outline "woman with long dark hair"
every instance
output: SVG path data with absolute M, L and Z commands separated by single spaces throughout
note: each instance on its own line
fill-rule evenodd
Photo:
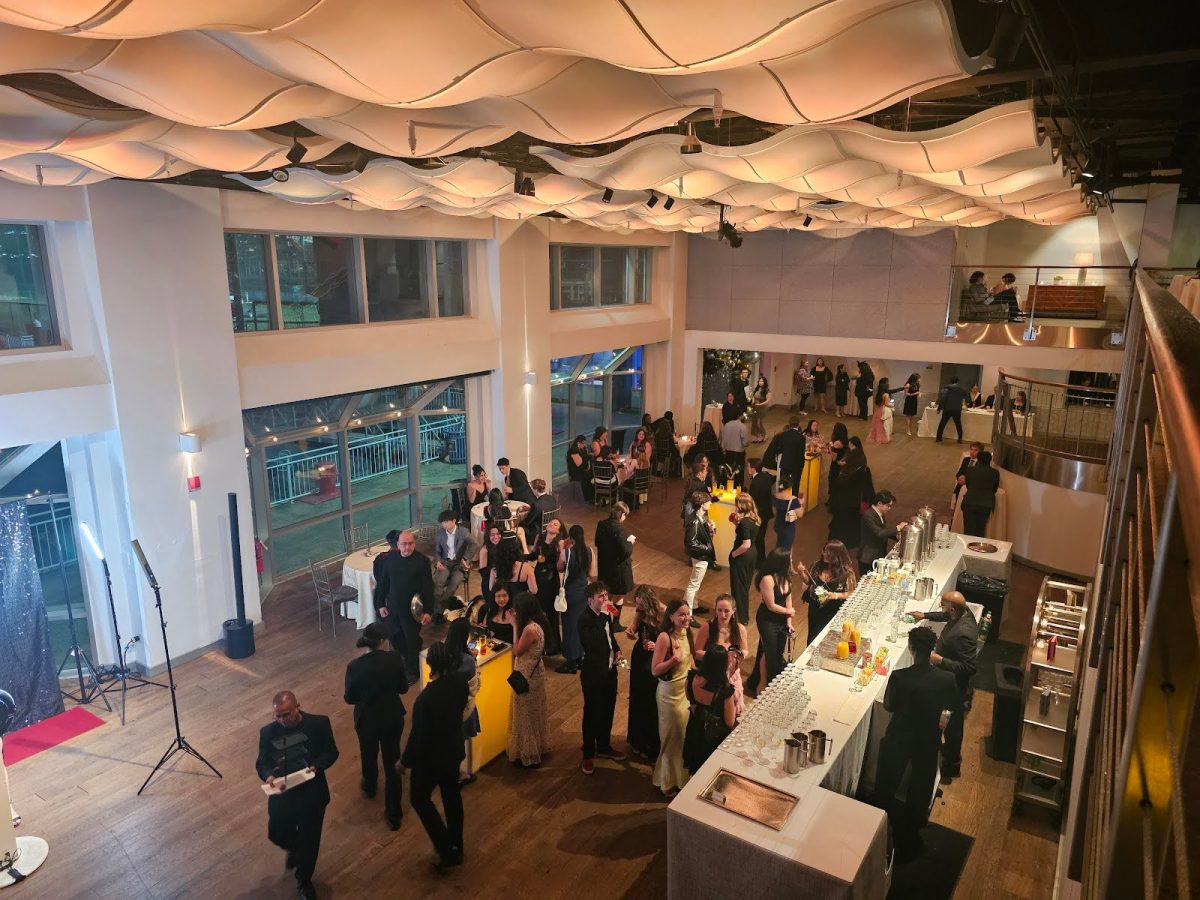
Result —
M 502 585 L 506 587 L 510 598 L 515 598 L 519 593 L 527 591 L 536 594 L 537 586 L 533 565 L 525 559 L 521 549 L 516 541 L 502 540 L 495 552 L 495 560 L 491 569 L 492 592 Z
M 754 573 L 758 562 L 758 553 L 756 548 L 761 522 L 754 499 L 743 491 L 736 496 L 734 505 L 735 535 L 729 557 L 730 591 L 736 604 L 737 621 L 748 625 L 750 607 L 749 596 Z
M 729 663 L 728 680 L 733 689 L 736 712 L 739 717 L 744 709 L 744 692 L 740 666 L 741 661 L 748 655 L 748 630 L 734 618 L 734 599 L 728 594 L 721 594 L 715 599 L 713 620 L 703 623 L 696 637 L 696 659 L 702 662 L 711 649 L 720 648 L 727 651 Z
M 533 558 L 538 600 L 547 623 L 545 637 L 546 641 L 545 656 L 558 656 L 561 652 L 560 615 L 554 606 L 562 582 L 557 567 L 560 539 L 565 536 L 566 529 L 561 519 L 554 517 L 549 520 L 540 532 L 531 551 Z
M 466 485 L 466 493 L 468 509 L 481 502 L 485 502 L 493 486 L 492 482 L 483 466 L 476 464 L 472 466 L 472 476 Z
M 701 426 L 693 451 L 698 454 L 702 454 L 708 459 L 710 471 L 717 472 L 723 463 L 723 453 L 720 441 L 711 422 L 705 421 Z
M 543 656 L 546 623 L 535 595 L 525 591 L 516 598 L 516 627 L 517 637 L 513 652 L 513 671 L 523 674 L 530 688 L 524 693 L 513 693 L 510 715 L 507 754 L 509 760 L 524 767 L 535 767 L 541 764 L 541 755 L 549 749 L 546 737 L 546 699 Z
M 890 443 L 892 426 L 893 406 L 889 379 L 885 377 L 878 380 L 874 398 L 874 410 L 867 437 L 868 442 L 880 444 Z
M 824 413 L 828 411 L 826 405 L 828 386 L 833 374 L 826 365 L 823 357 L 818 357 L 810 373 L 813 380 L 813 396 L 819 412 Z
M 764 375 L 760 375 L 751 396 L 751 432 L 752 442 L 756 443 L 765 441 L 767 435 L 765 427 L 765 416 L 771 401 L 771 394 L 768 380 Z
M 591 453 L 593 462 L 606 459 L 606 450 L 609 445 L 608 436 L 608 429 L 601 424 L 594 431 L 591 444 Z
M 666 797 L 672 797 L 685 785 L 689 777 L 683 766 L 683 748 L 689 712 L 686 690 L 687 675 L 693 664 L 692 640 L 690 629 L 690 612 L 686 602 L 679 598 L 669 601 L 653 653 L 651 672 L 659 681 L 657 688 L 658 720 L 661 745 L 653 773 L 653 784 L 661 790 Z
M 858 376 L 855 383 L 855 396 L 859 403 L 858 417 L 863 420 L 867 420 L 869 416 L 869 402 L 875 386 L 875 374 L 867 361 L 858 361 Z
M 492 585 L 492 573 L 503 537 L 501 529 L 496 525 L 485 526 L 484 533 L 484 546 L 480 549 L 479 560 L 479 565 L 481 580 L 481 592 L 486 603 L 490 604 L 493 596 Z
M 377 622 L 367 625 L 356 644 L 366 651 L 348 664 L 345 675 L 344 701 L 354 706 L 353 720 L 360 747 L 362 792 L 369 798 L 375 797 L 378 775 L 378 759 L 382 755 L 384 771 L 385 812 L 388 827 L 394 831 L 400 827 L 402 783 L 394 767 L 400 755 L 400 741 L 404 729 L 406 710 L 399 696 L 407 692 L 408 684 L 403 662 L 398 655 L 387 651 L 387 633 L 382 624 Z
M 794 495 L 790 486 L 787 482 L 778 482 L 772 500 L 773 517 L 777 540 L 776 547 L 790 552 L 796 533 L 796 523 L 805 510 L 805 500 L 802 495 Z
M 827 626 L 843 603 L 854 591 L 857 581 L 854 564 L 846 547 L 840 540 L 830 540 L 822 549 L 820 558 L 809 568 L 799 567 L 799 573 L 807 583 L 803 598 L 808 607 L 807 635 L 805 646 L 809 645 Z
M 457 672 L 468 684 L 468 701 L 463 716 L 464 759 L 460 769 L 460 782 L 464 784 L 472 783 L 477 779 L 474 772 L 471 740 L 481 732 L 476 699 L 480 685 L 475 657 L 468 648 L 470 636 L 470 621 L 465 617 L 461 617 L 451 622 L 447 630 L 446 643 L 452 654 L 456 654 L 461 662 Z
M 659 751 L 658 715 L 656 694 L 658 681 L 651 672 L 654 645 L 665 612 L 653 587 L 640 584 L 633 594 L 634 620 L 624 634 L 633 642 L 630 660 L 630 673 L 627 736 L 630 749 L 651 763 L 657 758 Z
M 847 427 L 844 422 L 835 422 L 831 434 L 829 449 L 831 455 L 829 477 L 829 487 L 830 497 L 832 497 L 834 482 L 841 473 L 844 466 L 844 460 L 849 446 L 849 435 Z
M 840 473 L 830 487 L 830 504 L 831 517 L 828 534 L 828 540 L 839 540 L 849 548 L 858 548 L 861 538 L 861 505 L 868 476 L 865 453 L 861 451 L 861 442 L 854 436 L 848 440 L 846 453 Z
M 571 674 L 578 672 L 583 656 L 583 648 L 579 632 L 579 621 L 587 602 L 586 592 L 593 561 L 592 551 L 586 544 L 583 526 L 577 524 L 570 527 L 568 538 L 560 540 L 558 570 L 564 581 L 568 609 L 562 616 L 563 646 L 564 663 L 555 670 L 560 673 Z
M 708 651 L 696 670 L 689 673 L 690 689 L 694 702 L 691 708 L 685 736 L 685 764 L 689 773 L 694 775 L 731 732 L 737 721 L 734 687 L 728 681 L 727 674 L 732 660 L 724 647 L 717 645 Z
M 759 642 L 754 670 L 745 688 L 756 693 L 770 684 L 772 679 L 783 670 L 787 638 L 795 611 L 791 597 L 791 576 L 792 570 L 790 550 L 775 548 L 766 556 L 755 578 L 761 601 L 756 614 Z
M 902 414 L 906 420 L 906 434 L 910 436 L 915 434 L 916 419 L 920 415 L 919 402 L 921 389 L 920 384 L 920 377 L 918 373 L 912 373 L 905 382 Z
M 511 645 L 515 638 L 516 617 L 511 595 L 506 584 L 500 584 L 493 593 L 492 600 L 485 605 L 482 620 L 482 625 L 493 638 Z
M 837 418 L 843 418 L 847 413 L 851 380 L 850 376 L 846 370 L 844 364 L 838 364 L 834 378 L 836 415 Z
M 592 457 L 588 449 L 584 435 L 579 434 L 574 439 L 566 452 L 567 469 L 569 480 L 579 484 L 583 500 L 588 503 L 593 502 L 594 496 L 591 467 Z

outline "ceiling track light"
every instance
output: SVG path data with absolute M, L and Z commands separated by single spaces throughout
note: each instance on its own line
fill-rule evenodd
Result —
M 527 176 L 522 181 L 521 186 L 520 195 L 530 197 L 535 197 L 535 186 L 532 178 Z
M 520 170 L 516 170 L 514 174 L 513 188 L 512 189 L 514 194 L 521 195 L 524 177 L 524 173 Z
M 663 207 L 664 211 L 672 209 L 675 203 L 675 197 L 667 197 L 664 203 Z
M 654 208 L 658 204 L 659 200 L 658 195 L 651 193 L 648 200 L 646 202 L 646 206 L 649 208 Z
M 297 137 L 293 136 L 293 142 L 286 155 L 287 161 L 293 165 L 297 165 L 303 161 L 307 150 Z
M 613 190 L 610 188 L 605 188 L 602 194 L 602 198 L 601 199 L 603 203 L 610 203 L 613 198 L 614 194 Z
M 698 154 L 702 152 L 701 144 L 694 134 L 694 123 L 688 122 L 688 129 L 680 148 L 680 154 L 687 155 Z
M 803 227 L 806 228 L 810 227 L 813 221 L 812 215 L 805 215 L 803 222 Z

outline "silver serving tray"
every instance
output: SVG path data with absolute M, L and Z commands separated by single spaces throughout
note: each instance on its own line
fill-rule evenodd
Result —
M 790 814 L 799 802 L 799 798 L 761 783 L 736 774 L 721 768 L 706 788 L 699 795 L 699 799 L 778 831 L 782 830 Z

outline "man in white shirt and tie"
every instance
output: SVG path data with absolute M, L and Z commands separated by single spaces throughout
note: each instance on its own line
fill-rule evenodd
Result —
M 861 539 L 859 551 L 860 572 L 865 573 L 870 571 L 874 562 L 887 554 L 889 543 L 897 539 L 899 533 L 908 523 L 902 522 L 896 526 L 891 526 L 886 523 L 886 514 L 895 506 L 896 497 L 889 491 L 884 490 L 876 493 L 873 499 L 873 503 L 861 516 Z
M 983 449 L 983 444 L 978 441 L 972 441 L 969 446 L 968 453 L 963 456 L 960 466 L 956 473 L 956 482 L 953 492 L 951 508 L 952 515 L 961 500 L 962 491 L 965 484 L 966 472 L 977 464 L 979 454 Z

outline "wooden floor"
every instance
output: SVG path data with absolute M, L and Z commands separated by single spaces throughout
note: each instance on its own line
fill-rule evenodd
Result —
M 44 836 L 52 846 L 49 861 L 28 882 L 5 891 L 5 898 L 279 898 L 295 896 L 292 880 L 283 873 L 282 853 L 267 842 L 265 805 L 254 769 L 258 728 L 269 721 L 271 695 L 292 688 L 305 708 L 331 716 L 342 757 L 329 773 L 332 795 L 315 882 L 322 897 L 502 896 L 663 898 L 667 880 L 665 808 L 644 766 L 599 761 L 592 778 L 579 774 L 581 699 L 577 678 L 549 673 L 548 694 L 552 752 L 538 771 L 519 770 L 497 759 L 465 791 L 467 864 L 443 877 L 431 869 L 432 848 L 411 809 L 397 834 L 385 828 L 381 799 L 367 802 L 358 795 L 358 756 L 349 709 L 341 701 L 344 664 L 355 654 L 353 626 L 318 633 L 308 584 L 299 580 L 277 587 L 266 605 L 256 655 L 236 663 L 213 651 L 176 669 L 184 734 L 225 776 L 219 781 L 194 760 L 181 757 L 138 798 L 135 792 L 172 738 L 171 710 L 164 691 L 150 688 L 130 695 L 128 725 L 105 713 L 106 725 L 11 768 L 14 799 L 25 820 L 23 832 Z M 1048 898 L 1058 837 L 1052 823 L 1034 813 L 1010 817 L 1014 767 L 989 760 L 981 744 L 990 727 L 991 694 L 977 692 L 964 743 L 963 777 L 947 788 L 932 818 L 976 838 L 956 898 Z M 900 435 L 890 446 L 867 448 L 877 487 L 894 491 L 902 513 L 930 502 L 945 516 L 950 485 L 962 446 Z M 688 571 L 682 560 L 678 482 L 670 482 L 665 500 L 658 495 L 628 523 L 638 538 L 634 577 L 662 588 L 668 597 L 681 593 Z M 1025 642 L 1039 575 L 1017 565 L 1003 637 Z M 829 517 L 816 505 L 799 528 L 796 556 L 809 562 L 818 552 Z M 598 512 L 565 502 L 566 519 L 585 523 L 589 537 Z M 714 572 L 703 583 L 702 602 L 727 589 L 728 575 Z M 626 713 L 623 679 L 615 732 L 623 739 Z M 852 420 L 851 433 L 865 435 L 866 427 Z

